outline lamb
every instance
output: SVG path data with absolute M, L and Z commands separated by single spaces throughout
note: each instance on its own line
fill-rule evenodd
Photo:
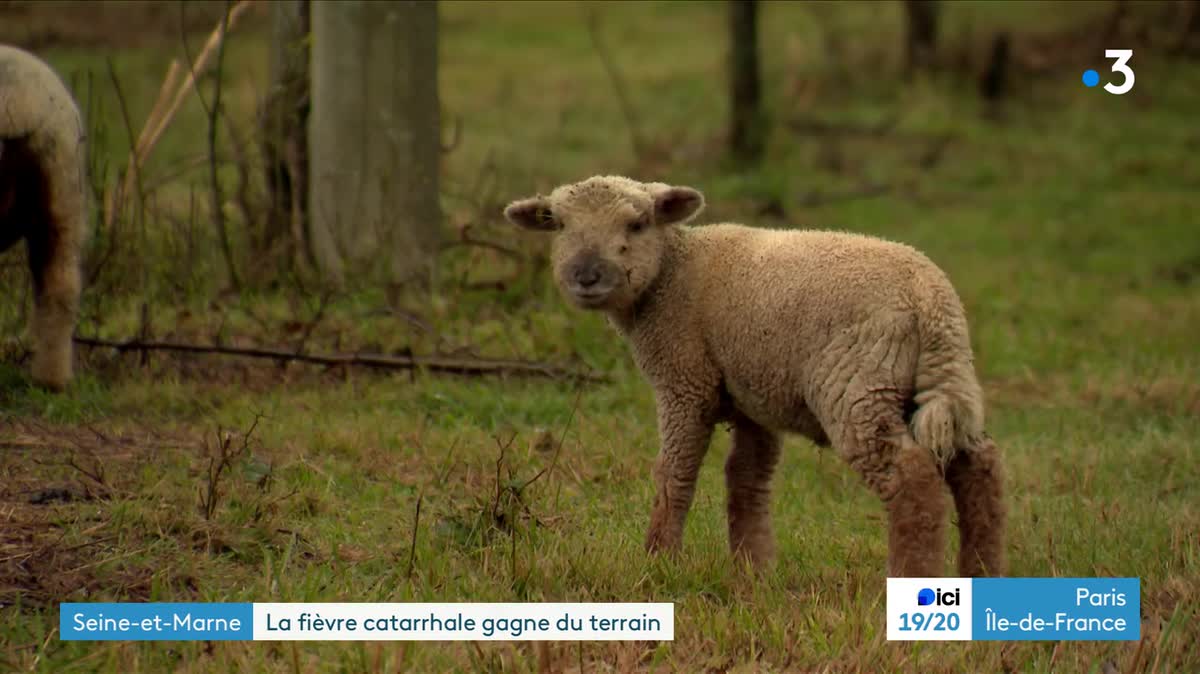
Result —
M 770 480 L 780 454 L 779 432 L 796 432 L 837 451 L 882 501 L 888 514 L 888 573 L 892 576 L 943 576 L 947 484 L 956 505 L 961 542 L 957 568 L 962 576 L 1005 574 L 1003 473 L 1001 452 L 985 432 L 982 393 L 975 374 L 964 308 L 945 274 L 925 256 L 909 246 L 862 235 L 828 231 L 772 230 L 729 224 L 683 227 L 704 208 L 704 196 L 694 188 L 642 182 L 619 176 L 598 176 L 509 204 L 503 213 L 509 222 L 528 229 L 554 232 L 551 260 L 559 291 L 578 308 L 603 312 L 631 346 L 635 361 L 655 390 L 661 448 L 654 467 L 656 493 L 645 543 L 651 553 L 679 549 L 698 473 L 716 423 L 732 424 L 732 448 L 725 465 L 729 543 L 735 557 L 761 569 L 773 560 L 775 546 L 769 511 Z
M 30 327 L 34 343 L 33 380 L 51 390 L 62 390 L 72 378 L 72 341 L 82 284 L 80 266 L 87 229 L 85 134 L 78 107 L 62 81 L 49 66 L 29 52 L 0 44 L 0 253 L 24 239 L 36 297 Z

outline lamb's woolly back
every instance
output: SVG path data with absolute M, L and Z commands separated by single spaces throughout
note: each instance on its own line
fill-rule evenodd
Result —
M 805 390 L 814 398 L 827 391 L 841 403 L 863 377 L 852 357 L 840 358 L 838 350 L 859 348 L 836 340 L 842 330 L 856 331 L 860 340 L 889 339 L 897 344 L 880 357 L 905 384 L 917 408 L 909 423 L 914 438 L 944 465 L 958 448 L 979 437 L 983 428 L 982 394 L 974 375 L 967 325 L 960 301 L 945 275 L 922 253 L 909 246 L 868 235 L 836 231 L 762 229 L 733 224 L 716 224 L 683 229 L 684 246 L 693 256 L 680 282 L 710 324 L 709 350 L 727 354 L 723 369 L 735 381 L 745 372 L 759 372 L 768 380 L 774 367 L 799 374 L 807 369 Z M 678 336 L 681 319 L 668 307 L 660 324 Z M 743 386 L 748 396 L 769 388 L 767 380 Z M 755 326 L 773 336 L 772 341 L 755 339 L 748 326 Z M 904 335 L 908 315 L 912 317 L 912 334 Z
M 526 226 L 557 230 L 554 257 L 560 283 L 571 289 L 581 258 L 601 259 L 616 279 L 611 303 L 581 305 L 608 311 L 630 339 L 640 365 L 650 374 L 667 352 L 681 350 L 691 329 L 717 361 L 723 378 L 756 409 L 761 420 L 786 423 L 795 416 L 788 407 L 809 406 L 825 420 L 838 418 L 847 402 L 873 385 L 864 364 L 889 369 L 887 384 L 902 389 L 917 406 L 908 424 L 913 437 L 944 465 L 956 450 L 983 433 L 982 395 L 975 379 L 964 309 L 947 278 L 923 253 L 907 245 L 864 234 L 827 230 L 764 229 L 729 223 L 682 227 L 704 204 L 694 190 L 610 175 L 559 186 L 547 196 L 516 202 L 505 212 L 516 222 L 524 210 Z M 682 189 L 696 195 L 688 210 L 647 234 L 631 234 L 625 226 L 642 214 L 662 214 L 662 196 Z M 894 345 L 874 354 L 875 342 Z M 647 291 L 659 296 L 651 302 L 640 296 Z
M 15 47 L 0 44 L 0 138 L 12 139 L 27 143 L 31 151 L 39 157 L 45 171 L 59 188 L 53 197 L 61 211 L 86 213 L 86 167 L 85 130 L 79 109 L 63 81 L 51 67 L 35 55 Z M 88 235 L 89 224 L 86 218 L 81 219 L 61 235 L 79 238 L 80 242 Z

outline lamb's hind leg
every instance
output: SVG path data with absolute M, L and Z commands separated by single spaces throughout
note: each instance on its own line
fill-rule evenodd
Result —
M 774 558 L 775 544 L 770 519 L 770 479 L 777 463 L 780 451 L 779 439 L 775 434 L 741 415 L 734 420 L 732 449 L 725 465 L 727 492 L 727 509 L 730 547 L 735 555 L 749 559 L 755 567 L 764 566 Z
M 935 577 L 943 575 L 945 544 L 946 499 L 942 477 L 932 453 L 915 442 L 902 419 L 902 402 L 882 393 L 865 397 L 852 406 L 846 424 L 837 435 L 841 440 L 838 450 L 860 474 L 885 504 L 888 517 L 888 575 L 894 577 Z
M 1002 463 L 1000 452 L 992 440 L 985 436 L 967 446 L 959 448 L 947 467 L 946 480 L 953 494 L 958 515 L 958 525 L 960 533 L 960 548 L 957 571 L 962 577 L 997 576 L 1006 574 L 1004 542 L 1006 523 Z
M 934 577 L 944 575 L 946 502 L 942 479 L 932 453 L 912 440 L 905 431 L 895 458 L 896 490 L 893 496 L 886 501 L 889 521 L 889 575 L 896 577 Z
M 33 213 L 27 238 L 30 270 L 32 274 L 35 294 L 31 330 L 34 342 L 33 378 L 40 384 L 54 390 L 62 390 L 72 377 L 73 365 L 72 337 L 75 326 L 81 287 L 79 240 L 81 236 L 80 212 L 68 212 L 55 216 L 52 203 L 46 212 Z

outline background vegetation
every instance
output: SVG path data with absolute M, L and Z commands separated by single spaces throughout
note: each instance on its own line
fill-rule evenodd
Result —
M 267 200 L 255 134 L 267 83 L 268 31 L 262 7 L 248 10 L 226 44 L 216 153 L 209 151 L 210 114 L 191 95 L 142 169 L 139 195 L 93 237 L 80 336 L 326 352 L 522 359 L 605 377 L 588 384 L 566 377 L 467 377 L 80 346 L 80 377 L 65 396 L 30 387 L 22 332 L 31 296 L 20 249 L 0 257 L 0 669 L 61 671 L 626 671 L 646 668 L 687 671 L 1192 672 L 1200 670 L 1200 347 L 1200 229 L 1198 225 L 1200 68 L 1187 47 L 1185 3 L 944 3 L 935 66 L 908 74 L 901 3 L 763 3 L 758 12 L 766 125 L 761 163 L 728 160 L 727 9 L 723 3 L 440 2 L 440 89 L 446 146 L 441 173 L 445 239 L 433 296 L 366 287 L 326 292 L 255 244 Z M 696 186 L 709 197 L 708 220 L 734 219 L 764 226 L 836 228 L 882 235 L 920 247 L 948 272 L 966 303 L 993 435 L 1006 451 L 1011 472 L 1012 576 L 1140 576 L 1143 639 L 1136 643 L 887 643 L 884 629 L 885 543 L 881 508 L 843 463 L 799 439 L 788 440 L 774 495 L 781 554 L 776 571 L 753 583 L 732 568 L 726 549 L 720 464 L 729 438 L 716 434 L 680 560 L 649 559 L 641 550 L 656 442 L 651 392 L 601 317 L 565 308 L 546 273 L 546 241 L 504 226 L 500 213 L 507 200 L 586 176 L 610 172 Z M 82 643 L 57 640 L 58 602 L 76 600 L 242 601 L 676 601 L 676 641 L 668 643 Z M 102 195 L 123 170 L 172 58 L 188 63 L 222 15 L 217 3 L 2 3 L 0 39 L 38 50 L 70 81 L 90 122 L 93 180 Z M 1081 85 L 1084 68 L 1109 76 L 1103 48 L 1133 47 L 1137 86 L 1123 97 Z M 996 35 L 1012 40 L 1003 94 L 982 96 Z M 223 246 L 212 207 L 210 168 L 216 165 L 229 246 Z M 219 77 L 210 71 L 199 87 L 210 104 Z

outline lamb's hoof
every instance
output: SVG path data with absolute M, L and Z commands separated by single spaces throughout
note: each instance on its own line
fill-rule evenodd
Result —
M 52 393 L 61 393 L 65 391 L 68 382 L 63 380 L 42 380 L 35 377 L 34 382 L 37 386 Z
M 31 373 L 34 383 L 41 388 L 57 393 L 63 392 L 72 379 L 71 367 L 64 367 L 58 362 L 39 361 L 35 355 L 35 361 L 31 369 Z
M 672 555 L 678 552 L 681 547 L 681 541 L 676 537 L 669 536 L 655 530 L 651 530 L 647 535 L 645 543 L 645 550 L 652 555 Z
M 735 563 L 739 568 L 743 568 L 758 574 L 768 571 L 774 566 L 776 556 L 774 545 L 770 543 L 760 543 L 755 545 L 745 544 L 733 551 L 733 556 Z
M 67 385 L 71 383 L 71 377 L 61 377 L 61 375 L 53 375 L 39 374 L 34 372 L 34 384 L 43 389 L 53 393 L 60 393 L 66 391 Z

